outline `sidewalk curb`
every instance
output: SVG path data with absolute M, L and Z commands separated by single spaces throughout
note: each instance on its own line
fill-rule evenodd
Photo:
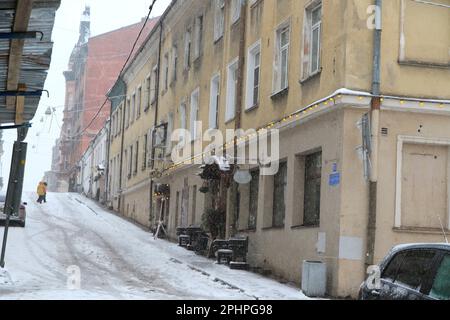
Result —
M 208 277 L 212 278 L 214 282 L 220 282 L 222 285 L 227 286 L 233 290 L 237 290 L 256 300 L 260 300 L 262 298 L 253 295 L 247 294 L 245 289 L 233 284 L 228 281 L 214 275 L 206 271 L 187 262 L 179 260 L 180 259 L 172 259 L 172 262 L 177 263 L 182 263 L 192 270 L 200 273 Z

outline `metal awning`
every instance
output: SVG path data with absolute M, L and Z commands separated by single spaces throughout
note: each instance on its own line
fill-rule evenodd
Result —
M 19 125 L 31 121 L 35 114 L 38 107 L 50 64 L 53 45 L 51 40 L 56 11 L 60 4 L 60 0 L 0 0 L 0 124 L 9 123 Z

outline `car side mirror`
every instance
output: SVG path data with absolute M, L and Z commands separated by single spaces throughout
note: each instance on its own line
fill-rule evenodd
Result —
M 27 206 L 29 204 L 27 202 L 23 202 L 23 205 Z

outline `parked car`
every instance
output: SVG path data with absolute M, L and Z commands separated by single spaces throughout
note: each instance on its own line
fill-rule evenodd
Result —
M 359 296 L 360 300 L 450 300 L 450 244 L 410 244 L 394 247 L 380 265 L 381 283 L 378 288 L 374 288 L 368 281 L 364 282 L 361 286 Z
M 26 207 L 27 203 L 25 202 L 20 205 L 18 215 L 10 217 L 10 223 L 12 226 L 17 225 L 21 227 L 25 227 L 26 223 Z M 6 195 L 4 194 L 0 194 L 0 224 L 3 226 L 6 219 L 6 215 L 4 213 L 4 208 L 6 199 Z

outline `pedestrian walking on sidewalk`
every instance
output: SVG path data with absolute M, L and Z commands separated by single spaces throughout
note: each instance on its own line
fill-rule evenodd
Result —
M 46 197 L 48 185 L 45 181 L 44 184 L 43 182 L 45 188 L 44 195 L 43 199 L 44 203 L 47 203 Z
M 46 192 L 46 188 L 44 184 L 44 182 L 40 182 L 37 188 L 37 192 L 38 196 L 37 202 L 41 205 L 44 200 Z

